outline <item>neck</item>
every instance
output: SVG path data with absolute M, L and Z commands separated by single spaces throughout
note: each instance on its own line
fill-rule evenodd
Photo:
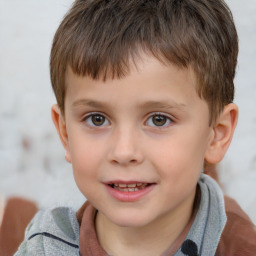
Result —
M 136 256 L 137 255 L 141 256 L 145 255 L 150 256 L 160 255 L 170 247 L 170 250 L 175 249 L 177 245 L 179 247 L 186 235 L 186 228 L 195 214 L 193 214 L 193 209 L 195 193 L 188 199 L 190 203 L 185 203 L 173 211 L 162 216 L 143 227 L 121 227 L 115 224 L 99 212 L 96 218 L 96 230 L 99 241 L 104 250 L 110 255 L 118 256 L 119 255 L 125 256 L 132 255 Z

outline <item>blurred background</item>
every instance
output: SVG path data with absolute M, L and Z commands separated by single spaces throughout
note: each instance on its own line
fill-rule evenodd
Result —
M 64 14 L 72 4 L 73 0 L 0 0 L 0 194 L 5 198 L 18 195 L 36 201 L 40 207 L 49 207 L 63 205 L 67 205 L 78 208 L 85 199 L 77 189 L 73 179 L 71 166 L 65 162 L 63 149 L 51 120 L 50 111 L 51 105 L 55 103 L 55 99 L 51 87 L 49 75 L 49 55 L 53 36 Z M 236 90 L 235 103 L 239 105 L 240 113 L 238 126 L 232 143 L 228 153 L 218 168 L 220 177 L 225 193 L 235 198 L 256 224 L 256 0 L 250 0 L 242 1 L 238 0 L 226 0 L 233 13 L 240 40 L 240 50 L 238 62 L 237 75 L 235 80 Z

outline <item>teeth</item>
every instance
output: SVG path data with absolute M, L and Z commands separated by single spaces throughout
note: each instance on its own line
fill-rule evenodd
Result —
M 127 188 L 132 188 L 139 187 L 143 186 L 143 187 L 147 185 L 147 183 L 141 183 L 127 184 L 122 184 L 124 183 L 120 184 L 116 184 L 115 182 L 114 186 L 116 187 L 125 188 L 129 187 Z
M 111 185 L 116 189 L 120 191 L 131 192 L 138 191 L 145 188 L 148 184 L 146 183 L 141 183 L 125 184 L 118 184 L 116 183 Z
M 129 192 L 133 192 L 141 190 L 138 188 L 129 188 L 129 190 L 128 188 Z
M 128 184 L 128 187 L 131 188 L 135 188 L 136 186 L 136 184 Z

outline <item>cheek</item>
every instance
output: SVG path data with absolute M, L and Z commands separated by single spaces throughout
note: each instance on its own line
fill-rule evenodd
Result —
M 84 134 L 86 133 L 77 129 L 75 131 L 69 135 L 69 146 L 71 157 L 72 164 L 73 166 L 82 165 L 88 166 L 93 165 L 95 164 L 102 154 L 103 149 L 101 140 L 97 139 L 95 139 L 91 136 Z
M 204 161 L 204 155 L 206 147 L 206 141 L 195 134 L 184 133 L 184 136 L 181 132 L 182 136 L 174 136 L 167 138 L 161 143 L 155 142 L 155 145 L 151 145 L 150 149 L 156 149 L 151 154 L 151 158 L 154 159 L 154 164 L 159 171 L 167 178 L 171 176 L 173 181 L 185 178 L 185 180 L 198 176 L 202 169 Z
M 88 200 L 93 201 L 97 198 L 101 197 L 100 191 L 98 188 L 99 174 L 98 170 L 100 165 L 100 160 L 99 151 L 95 148 L 84 145 L 80 145 L 79 147 L 75 147 L 71 152 L 72 161 L 73 175 L 77 186 L 81 192 Z
M 93 178 L 95 178 L 98 172 L 96 171 L 100 168 L 101 160 L 104 155 L 102 151 L 104 149 L 98 145 L 93 140 L 87 139 L 83 139 L 82 136 L 76 136 L 73 138 L 71 138 L 69 146 L 70 148 L 71 161 L 75 178 L 77 182 L 84 182 L 89 183 L 89 181 Z

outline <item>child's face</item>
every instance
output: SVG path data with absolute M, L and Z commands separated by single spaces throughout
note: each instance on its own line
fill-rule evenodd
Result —
M 93 80 L 87 77 L 78 77 L 69 69 L 67 73 L 67 92 L 65 102 L 65 117 L 67 137 L 66 146 L 66 159 L 72 163 L 76 182 L 80 190 L 91 203 L 112 223 L 122 226 L 139 227 L 159 221 L 165 217 L 178 218 L 186 213 L 192 206 L 198 179 L 203 166 L 204 158 L 212 136 L 213 130 L 209 125 L 209 110 L 206 102 L 198 97 L 195 87 L 195 76 L 191 69 L 179 69 L 173 65 L 163 65 L 154 58 L 146 57 L 136 65 L 138 69 L 132 68 L 129 75 L 121 79 L 107 80 L 106 82 Z

